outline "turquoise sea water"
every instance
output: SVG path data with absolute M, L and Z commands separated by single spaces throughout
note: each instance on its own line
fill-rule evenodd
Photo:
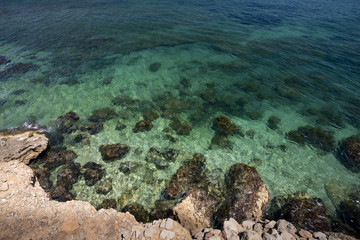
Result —
M 347 169 L 332 152 L 328 153 L 307 145 L 301 146 L 286 138 L 286 133 L 308 124 L 332 132 L 337 141 L 360 132 L 360 6 L 356 0 L 307 1 L 166 1 L 63 1 L 16 1 L 0 0 L 0 59 L 11 60 L 0 65 L 0 72 L 5 72 L 13 63 L 32 63 L 29 69 L 2 75 L 0 79 L 0 128 L 16 127 L 30 121 L 50 126 L 49 122 L 70 111 L 74 111 L 83 119 L 87 119 L 95 109 L 107 107 L 114 109 L 118 116 L 104 123 L 104 131 L 90 136 L 90 145 L 73 144 L 72 140 L 78 132 L 66 136 L 64 145 L 78 154 L 77 162 L 82 164 L 91 161 L 103 164 L 107 173 L 106 178 L 112 178 L 113 190 L 105 196 L 97 194 L 94 187 L 87 187 L 82 179 L 73 186 L 78 199 L 87 200 L 96 206 L 106 198 L 119 198 L 127 194 L 125 203 L 138 202 L 150 208 L 161 195 L 170 178 L 183 161 L 196 153 L 204 154 L 207 162 L 206 167 L 215 179 L 223 175 L 232 164 L 240 162 L 255 166 L 268 188 L 272 197 L 302 191 L 325 202 L 330 214 L 334 215 L 335 208 L 323 186 L 334 183 L 359 186 L 360 175 Z M 241 127 L 246 136 L 231 136 L 232 149 L 210 145 L 214 132 L 211 126 L 214 118 L 224 114 Z M 179 158 L 167 168 L 160 170 L 144 160 L 151 146 L 158 149 L 173 148 L 179 150 Z M 103 162 L 98 149 L 101 144 L 123 143 L 131 146 L 131 151 L 124 159 L 110 163 Z M 170 109 L 181 120 L 193 124 L 190 136 L 169 133 L 178 140 L 173 144 L 162 131 L 171 121 L 166 113 Z M 148 109 L 157 112 L 161 117 L 153 122 L 154 127 L 150 132 L 133 133 L 132 129 Z M 135 174 L 125 175 L 117 169 L 120 161 L 142 162 L 142 166 Z M 138 101 L 129 106 L 112 105 L 112 100 L 118 96 L 127 96 Z M 272 115 L 282 119 L 277 130 L 267 127 L 267 120 Z M 127 126 L 123 131 L 116 130 L 119 121 Z M 156 71 L 149 70 L 152 63 L 161 63 Z

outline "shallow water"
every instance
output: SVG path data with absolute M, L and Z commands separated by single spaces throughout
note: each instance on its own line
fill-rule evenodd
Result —
M 69 111 L 74 111 L 84 120 L 96 109 L 110 106 L 118 114 L 115 118 L 104 122 L 104 131 L 90 137 L 90 145 L 73 144 L 72 140 L 78 132 L 66 136 L 65 146 L 78 154 L 76 161 L 82 165 L 90 161 L 102 164 L 106 169 L 106 178 L 112 178 L 113 190 L 105 196 L 96 194 L 94 187 L 87 187 L 82 179 L 73 186 L 78 199 L 86 200 L 97 206 L 104 198 L 125 198 L 124 203 L 140 202 L 150 209 L 156 199 L 161 198 L 163 190 L 172 175 L 184 160 L 196 153 L 205 154 L 207 170 L 216 178 L 223 175 L 232 164 L 240 162 L 255 166 L 268 188 L 272 197 L 302 191 L 324 200 L 330 214 L 335 215 L 335 207 L 325 192 L 324 185 L 332 182 L 359 186 L 360 175 L 349 170 L 337 159 L 334 152 L 326 153 L 309 145 L 301 146 L 287 139 L 284 134 L 301 126 L 313 125 L 333 133 L 337 141 L 360 132 L 360 44 L 360 7 L 356 0 L 319 2 L 315 1 L 197 1 L 193 3 L 182 1 L 83 1 L 79 3 L 67 1 L 0 1 L 0 55 L 12 62 L 0 65 L 0 72 L 5 71 L 14 63 L 33 63 L 35 67 L 20 73 L 13 73 L 0 78 L 0 128 L 14 127 L 29 121 L 51 126 L 51 121 Z M 191 121 L 193 128 L 189 136 L 178 135 L 174 132 L 169 133 L 178 140 L 174 143 L 166 138 L 163 130 L 171 121 L 165 116 L 153 121 L 154 128 L 149 132 L 133 133 L 132 129 L 146 111 L 153 110 L 161 114 L 168 103 L 182 121 Z M 219 115 L 226 115 L 243 129 L 245 136 L 231 136 L 232 149 L 210 145 L 214 132 L 211 127 L 213 119 Z M 178 160 L 162 171 L 143 159 L 151 146 L 158 149 L 173 148 L 180 151 Z M 123 160 L 107 163 L 103 162 L 98 149 L 101 144 L 121 143 L 129 145 L 132 150 Z M 143 164 L 136 173 L 126 176 L 118 170 L 119 161 L 138 161 Z M 130 106 L 113 105 L 111 101 L 118 96 L 128 96 L 139 101 Z M 273 115 L 282 119 L 278 129 L 272 130 L 267 125 L 268 118 Z M 123 131 L 114 130 L 119 121 L 128 126 Z M 162 64 L 156 72 L 148 68 L 154 63 Z M 188 85 L 180 83 L 184 79 L 188 79 Z M 210 105 L 208 97 L 216 102 Z M 285 144 L 286 150 L 280 148 Z

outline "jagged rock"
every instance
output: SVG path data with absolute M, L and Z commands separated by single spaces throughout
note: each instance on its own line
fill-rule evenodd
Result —
M 226 218 L 232 217 L 239 222 L 246 220 L 252 220 L 256 221 L 260 220 L 269 203 L 269 193 L 264 183 L 259 176 L 255 168 L 248 166 L 249 165 L 238 163 L 240 164 L 235 164 L 230 168 L 228 173 L 225 178 L 227 187 L 227 198 L 221 205 L 215 214 L 215 219 L 218 224 L 221 224 Z
M 91 186 L 92 186 L 98 181 L 105 175 L 105 171 L 106 170 L 102 169 L 102 165 L 94 163 L 95 162 L 88 162 L 83 166 L 82 173 L 84 176 L 86 185 Z
M 66 150 L 59 152 L 52 155 L 47 158 L 44 163 L 44 168 L 48 168 L 49 170 L 53 169 L 57 167 L 65 164 L 72 161 L 77 158 L 77 154 L 74 151 L 70 150 Z
M 101 122 L 112 119 L 113 118 L 117 115 L 116 114 L 114 110 L 110 108 L 107 107 L 105 108 L 98 109 L 93 111 L 91 116 L 88 119 L 93 122 Z
M 103 128 L 103 123 L 99 122 L 101 123 L 96 123 L 88 125 L 85 126 L 80 129 L 83 131 L 87 131 L 92 135 L 94 135 L 102 131 L 104 127 Z
M 333 135 L 329 132 L 323 130 L 319 128 L 311 126 L 303 126 L 305 127 L 300 127 L 296 130 L 288 132 L 287 134 L 287 138 L 300 144 L 301 145 L 308 143 L 312 145 L 317 148 L 321 149 L 325 151 L 329 151 L 329 152 L 333 150 L 335 145 L 335 139 Z
M 199 181 L 201 179 L 203 172 L 203 167 L 205 163 L 205 157 L 199 154 L 195 154 L 192 159 L 190 159 L 188 163 L 179 168 L 176 172 L 172 177 L 169 184 L 167 186 L 164 191 L 166 197 L 172 199 L 177 198 L 186 188 L 189 184 Z
M 138 162 L 126 161 L 122 162 L 121 162 L 119 167 L 119 171 L 120 171 L 127 175 L 132 173 L 136 171 L 136 170 L 142 166 L 142 163 Z
M 35 130 L 28 130 L 7 130 L 0 132 L 0 160 L 6 162 L 10 161 L 17 160 L 26 164 L 40 155 L 47 148 L 49 144 L 49 140 L 45 136 L 45 135 Z
M 130 147 L 124 144 L 113 144 L 109 145 L 101 145 L 99 149 L 101 153 L 103 161 L 112 161 L 116 159 L 120 159 L 124 157 L 130 151 Z
M 56 121 L 57 126 L 57 130 L 62 133 L 70 133 L 77 130 L 77 127 L 75 123 L 79 120 L 79 117 L 75 112 L 71 111 L 63 115 L 58 117 Z
M 192 235 L 194 235 L 202 229 L 210 226 L 212 216 L 216 206 L 219 201 L 215 198 L 209 194 L 203 189 L 195 185 L 189 188 L 183 200 L 179 203 L 173 208 L 173 212 L 175 216 L 180 222 L 182 226 L 189 230 Z
M 108 180 L 104 180 L 106 181 L 103 181 L 96 185 L 95 189 L 98 194 L 105 194 L 109 193 L 112 189 L 112 182 Z
M 339 148 L 339 154 L 342 158 L 345 161 L 349 161 L 352 166 L 349 167 L 351 167 L 355 166 L 359 171 L 360 167 L 360 136 L 354 135 L 345 139 L 340 143 Z
M 133 131 L 134 133 L 146 131 L 150 131 L 153 127 L 153 125 L 151 121 L 149 120 L 142 120 L 138 122 L 137 122 L 134 128 L 133 127 Z

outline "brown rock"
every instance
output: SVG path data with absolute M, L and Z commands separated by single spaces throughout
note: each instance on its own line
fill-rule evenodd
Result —
M 134 128 L 133 127 L 133 131 L 134 133 L 146 131 L 150 131 L 153 127 L 153 125 L 151 121 L 149 120 L 142 120 L 138 122 L 137 122 Z
M 0 161 L 8 162 L 9 161 L 17 160 L 26 164 L 27 164 L 33 159 L 37 157 L 47 148 L 49 144 L 49 140 L 45 136 L 45 135 L 38 132 L 34 130 L 28 130 L 30 131 L 19 132 L 21 133 L 1 132 L 0 135 Z
M 101 145 L 99 149 L 101 153 L 103 160 L 108 161 L 106 160 L 111 161 L 116 159 L 120 159 L 122 158 L 130 151 L 130 147 L 124 144 L 113 144 L 109 145 Z

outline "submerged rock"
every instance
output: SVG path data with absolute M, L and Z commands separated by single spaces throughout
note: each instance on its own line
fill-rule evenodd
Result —
M 107 107 L 105 108 L 98 109 L 93 111 L 91 116 L 87 119 L 92 122 L 101 122 L 112 119 L 113 118 L 117 115 L 116 114 L 114 110 L 110 108 Z
M 147 154 L 145 159 L 147 162 L 154 163 L 158 169 L 163 169 L 169 166 L 169 162 L 168 161 L 162 153 L 157 150 L 157 149 L 152 147 Z
M 325 206 L 322 201 L 318 198 L 310 198 L 309 196 L 299 193 L 295 194 L 287 195 L 279 197 L 275 197 L 272 201 L 271 206 L 269 209 L 269 217 L 276 219 L 284 219 L 293 223 L 296 227 L 304 229 L 310 231 L 331 231 L 331 218 L 326 214 L 326 210 Z
M 79 134 L 74 137 L 74 142 L 77 143 L 90 144 L 90 140 L 88 136 L 85 134 Z
M 281 121 L 281 119 L 275 116 L 270 116 L 267 122 L 267 125 L 270 129 L 274 130 L 278 128 L 278 125 Z
M 232 150 L 233 148 L 233 142 L 229 140 L 227 136 L 221 135 L 214 135 L 214 136 L 211 140 L 211 144 L 214 145 L 221 146 L 219 147 L 226 148 Z
M 296 130 L 291 131 L 287 133 L 287 138 L 298 143 L 302 145 L 305 143 L 311 144 L 315 147 L 329 152 L 333 150 L 335 145 L 335 139 L 333 135 L 329 132 L 323 130 L 319 128 L 311 126 L 307 125 L 309 126 L 300 127 Z
M 96 185 L 95 189 L 98 194 L 105 194 L 109 193 L 112 189 L 112 182 L 108 180 L 104 180 L 106 181 L 103 181 Z
M 205 159 L 203 155 L 199 154 L 195 154 L 192 159 L 189 160 L 188 163 L 179 168 L 176 172 L 172 177 L 169 184 L 166 187 L 164 191 L 166 198 L 173 199 L 179 197 L 191 183 L 199 182 L 202 177 L 204 164 L 205 164 Z
M 0 72 L 0 78 L 6 78 L 11 77 L 15 75 L 23 74 L 27 72 L 35 69 L 39 67 L 38 66 L 34 64 L 30 63 L 13 63 L 15 64 L 11 64 L 6 70 Z
M 160 69 L 161 65 L 161 63 L 157 62 L 153 62 L 155 63 L 150 64 L 149 69 L 151 72 L 156 72 Z
M 24 129 L 20 129 L 6 130 L 0 132 L 0 159 L 6 162 L 16 160 L 27 164 L 33 159 L 37 158 L 42 152 L 46 150 L 49 144 L 49 140 L 45 136 L 44 134 L 40 133 L 36 130 L 29 130 L 24 127 Z
M 177 118 L 173 120 L 172 120 L 169 126 L 179 135 L 190 135 L 190 134 L 192 130 L 192 126 L 190 122 L 182 122 L 178 119 Z
M 342 216 L 345 222 L 357 231 L 358 236 L 360 236 L 360 195 L 356 194 L 358 195 L 350 195 L 350 198 L 340 203 L 340 209 L 341 210 Z
M 143 163 L 138 162 L 124 161 L 126 162 L 121 162 L 119 167 L 119 171 L 122 172 L 126 175 L 130 174 L 134 172 L 143 165 L 141 164 Z
M 33 171 L 36 177 L 39 182 L 40 186 L 45 190 L 50 190 L 52 188 L 53 184 L 50 179 L 50 173 L 49 169 L 45 168 L 33 168 Z
M 137 221 L 145 223 L 150 222 L 150 214 L 145 210 L 144 206 L 138 203 L 132 203 L 127 205 L 120 211 L 125 212 L 129 212 L 134 216 Z
M 360 169 L 360 136 L 354 135 L 343 140 L 339 145 L 339 151 L 338 149 L 339 154 L 344 161 L 349 161 L 350 165 L 354 166 L 358 169 Z
M 79 116 L 74 112 L 70 111 L 64 115 L 58 117 L 56 122 L 57 126 L 57 130 L 61 132 L 62 133 L 70 133 L 77 130 L 77 125 L 76 127 L 75 122 L 79 120 Z
M 159 116 L 156 112 L 150 111 L 149 111 L 145 113 L 144 112 L 143 116 L 145 120 L 149 120 L 151 121 L 155 120 L 159 118 Z
M 113 99 L 112 102 L 113 105 L 119 105 L 123 106 L 132 105 L 138 101 L 139 100 L 132 99 L 131 97 L 124 95 L 120 96 L 118 96 Z
M 228 173 L 225 178 L 227 189 L 227 198 L 221 205 L 214 215 L 216 222 L 221 225 L 225 220 L 231 217 L 240 222 L 247 220 L 259 221 L 264 213 L 264 212 L 269 204 L 269 193 L 264 183 L 259 176 L 255 168 L 241 163 L 232 165 Z
M 77 154 L 74 151 L 70 150 L 66 150 L 59 152 L 52 155 L 45 160 L 44 164 L 44 168 L 46 168 L 50 170 L 53 169 L 57 167 L 73 161 L 73 160 L 77 158 Z
M 111 209 L 109 208 L 116 209 L 117 207 L 117 201 L 114 199 L 104 199 L 101 204 L 99 204 L 96 208 L 97 210 L 104 209 Z
M 84 176 L 86 185 L 91 186 L 92 186 L 98 181 L 105 175 L 105 171 L 106 170 L 102 169 L 102 165 L 94 163 L 95 162 L 89 162 L 85 164 L 82 169 L 82 173 Z
M 133 127 L 133 131 L 134 133 L 146 131 L 150 131 L 153 127 L 153 125 L 151 121 L 149 120 L 142 120 L 138 122 L 137 122 L 134 128 Z
M 124 144 L 122 144 L 118 143 L 120 144 L 102 145 L 101 145 L 99 149 L 101 153 L 103 161 L 111 161 L 125 157 L 126 154 L 130 151 L 130 147 Z
M 230 119 L 225 116 L 221 115 L 221 116 L 216 117 L 213 123 L 212 128 L 218 135 L 225 135 L 223 136 L 233 135 L 239 133 L 240 130 L 238 126 L 230 121 Z
M 178 202 L 175 200 L 157 200 L 155 203 L 155 205 L 151 212 L 151 218 L 155 220 L 159 219 L 163 219 L 174 216 L 173 215 L 173 210 L 172 212 L 173 206 Z
M 102 131 L 104 127 L 103 128 L 103 123 L 96 123 L 92 124 L 85 126 L 80 129 L 83 131 L 87 131 L 92 135 L 94 135 Z

